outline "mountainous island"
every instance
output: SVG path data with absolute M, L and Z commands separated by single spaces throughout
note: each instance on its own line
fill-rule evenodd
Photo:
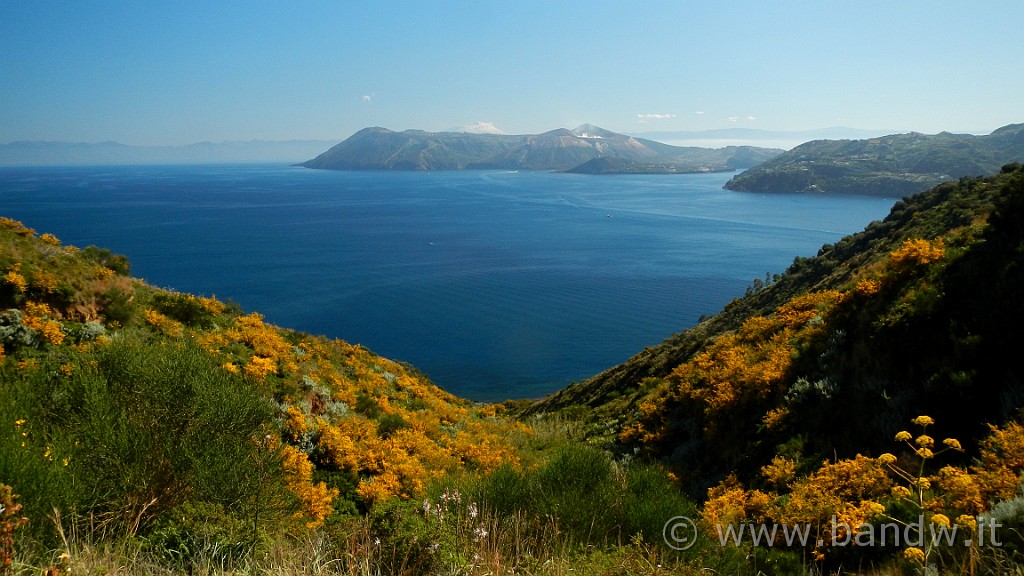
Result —
M 474 574 L 749 574 L 883 574 L 1018 574 L 1024 527 L 1024 370 L 1017 358 L 1024 347 L 1024 167 L 1015 162 L 987 176 L 953 180 L 897 202 L 888 216 L 808 257 L 796 257 L 786 273 L 755 283 L 719 313 L 603 372 L 543 399 L 480 405 L 448 394 L 413 367 L 348 343 L 276 327 L 226 301 L 156 288 L 131 275 L 128 259 L 96 246 L 74 247 L 8 218 L 0 218 L 0 573 L 93 574 L 133 573 Z M 809 538 L 786 541 L 769 535 L 761 545 L 721 537 L 722 530 L 754 526 L 806 527 Z M 905 540 L 883 546 L 863 544 L 891 523 Z M 495 139 L 495 158 L 514 149 Z M 949 541 L 930 537 L 941 528 Z
M 993 173 L 1006 163 L 1024 161 L 1024 124 L 1011 124 L 984 136 L 943 132 L 935 135 L 912 133 L 856 140 L 817 140 L 805 143 L 736 176 L 726 183 L 725 188 L 734 191 L 778 192 L 805 191 L 879 195 L 897 197 L 922 191 L 938 184 L 966 176 L 978 176 Z
M 513 135 L 409 130 L 397 132 L 377 127 L 364 129 L 313 159 L 300 165 L 311 168 L 342 170 L 434 170 L 501 169 L 549 170 L 596 174 L 619 173 L 684 173 L 740 170 L 754 166 L 780 154 L 783 150 L 742 146 L 733 146 L 716 149 L 674 146 L 612 132 L 590 125 L 582 125 L 574 130 L 560 129 L 535 135 Z

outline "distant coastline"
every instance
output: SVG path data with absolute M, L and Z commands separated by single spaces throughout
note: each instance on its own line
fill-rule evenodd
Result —
M 47 141 L 18 141 L 0 145 L 0 166 L 87 165 L 162 164 L 267 163 L 296 163 L 306 160 L 332 145 L 335 141 L 315 140 L 262 141 L 247 141 L 203 142 L 178 146 L 135 146 L 112 142 L 91 143 Z

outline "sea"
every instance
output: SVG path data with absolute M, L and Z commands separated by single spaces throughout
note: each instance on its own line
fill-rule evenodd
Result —
M 896 198 L 798 193 L 768 194 L 731 192 L 721 189 L 732 173 L 593 176 L 534 171 L 374 172 L 324 171 L 280 164 L 0 167 L 0 213 L 76 246 L 98 245 L 129 257 L 133 274 L 159 287 L 231 300 L 281 326 L 358 343 L 385 357 L 410 363 L 451 393 L 479 401 L 539 397 L 602 371 L 715 313 L 759 278 L 784 271 L 796 256 L 806 256 L 886 215 Z

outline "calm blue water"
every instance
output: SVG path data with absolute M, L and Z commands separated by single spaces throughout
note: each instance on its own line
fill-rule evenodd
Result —
M 730 174 L 659 176 L 594 176 L 531 172 L 476 171 L 432 173 L 336 172 L 275 165 L 135 166 L 0 169 L 0 213 L 75 245 L 98 245 L 129 256 L 135 274 L 158 286 L 233 300 L 279 325 L 360 343 L 385 356 L 412 363 L 449 391 L 478 400 L 539 396 L 601 371 L 695 323 L 701 314 L 712 314 L 767 272 L 782 272 L 797 255 L 812 256 L 819 247 L 886 215 L 894 200 L 860 197 L 735 193 L 720 189 Z

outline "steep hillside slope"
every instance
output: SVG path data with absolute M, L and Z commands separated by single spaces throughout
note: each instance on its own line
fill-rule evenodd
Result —
M 147 534 L 170 519 L 215 513 L 220 518 L 269 533 L 296 522 L 316 527 L 333 514 L 363 510 L 380 500 L 419 495 L 428 481 L 449 472 L 490 469 L 516 460 L 507 441 L 525 427 L 496 417 L 494 407 L 477 406 L 438 389 L 413 368 L 375 355 L 357 345 L 282 329 L 216 299 L 160 290 L 128 275 L 128 261 L 103 249 L 66 246 L 50 234 L 39 234 L 16 221 L 0 217 L 0 483 L 11 485 L 21 499 L 39 539 L 55 538 L 53 523 L 42 521 L 58 509 L 65 519 L 114 533 Z
M 825 245 L 815 258 L 798 258 L 780 279 L 733 302 L 720 314 L 592 378 L 569 387 L 527 408 L 527 413 L 560 412 L 583 416 L 590 424 L 591 434 L 614 441 L 622 451 L 643 453 L 673 464 L 697 490 L 731 473 L 750 481 L 780 453 L 806 463 L 888 448 L 893 435 L 917 414 L 926 413 L 943 422 L 947 433 L 969 445 L 987 433 L 986 425 L 1011 419 L 1024 404 L 1024 373 L 1013 357 L 1024 345 L 1019 326 L 1024 319 L 1024 271 L 1019 264 L 1024 245 L 1024 169 L 1010 164 L 998 176 L 954 181 L 897 203 L 888 217 L 833 245 Z
M 818 140 L 803 144 L 773 159 L 734 177 L 724 187 L 731 190 L 762 192 L 784 192 L 803 191 L 898 196 L 919 192 L 943 182 L 966 176 L 978 176 L 997 172 L 1002 164 L 1024 161 L 1024 123 L 1004 126 L 986 136 L 944 133 L 929 135 L 916 133 L 900 134 L 861 140 Z

